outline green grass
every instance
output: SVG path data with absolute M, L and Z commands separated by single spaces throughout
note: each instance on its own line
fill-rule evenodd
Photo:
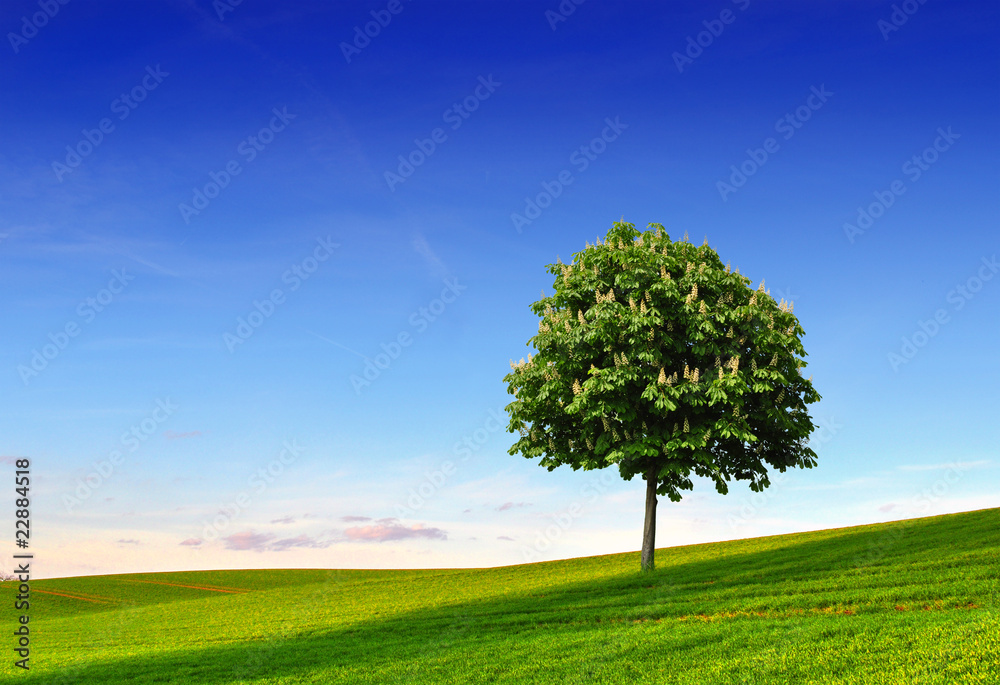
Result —
M 640 575 L 638 552 L 490 569 L 395 571 L 284 570 L 183 572 L 52 579 L 32 582 L 32 667 L 29 674 L 13 672 L 13 610 L 6 610 L 3 683 L 344 683 L 352 685 L 402 683 L 808 683 L 909 684 L 1000 683 L 1000 615 L 997 606 L 1000 565 L 1000 508 L 900 522 L 657 550 L 657 571 Z M 12 608 L 15 583 L 2 583 L 0 602 Z M 228 593 L 177 585 L 229 589 Z

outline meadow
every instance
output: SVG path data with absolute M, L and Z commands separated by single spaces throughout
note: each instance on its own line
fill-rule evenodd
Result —
M 29 673 L 13 672 L 13 610 L 5 611 L 3 682 L 34 683 L 347 684 L 432 683 L 785 684 L 1000 684 L 1000 614 L 997 609 L 1000 568 L 1000 508 L 897 522 L 656 550 L 656 572 L 639 574 L 639 552 L 486 569 L 205 571 L 80 577 L 32 581 L 32 667 Z M 3 606 L 12 607 L 17 583 L 0 583 Z

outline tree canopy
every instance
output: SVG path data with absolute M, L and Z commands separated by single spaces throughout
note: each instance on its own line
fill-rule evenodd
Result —
M 626 481 L 638 474 L 655 482 L 656 493 L 677 502 L 692 486 L 691 473 L 711 479 L 720 493 L 727 493 L 729 480 L 748 480 L 754 492 L 769 486 L 768 466 L 783 472 L 790 467 L 814 467 L 817 455 L 806 443 L 814 427 L 805 405 L 822 399 L 802 373 L 805 353 L 800 338 L 804 333 L 788 302 L 776 302 L 762 284 L 754 291 L 749 278 L 729 269 L 707 242 L 698 248 L 686 240 L 672 241 L 660 223 L 641 233 L 630 223 L 616 222 L 605 238 L 573 255 L 571 263 L 549 264 L 546 270 L 555 275 L 554 294 L 530 305 L 540 319 L 538 334 L 528 341 L 538 352 L 514 364 L 504 379 L 515 398 L 506 408 L 511 417 L 509 429 L 522 435 L 508 452 L 535 459 L 550 470 L 562 464 L 586 471 L 616 465 Z

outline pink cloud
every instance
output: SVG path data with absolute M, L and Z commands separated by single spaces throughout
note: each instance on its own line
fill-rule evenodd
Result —
M 355 522 L 370 521 L 371 519 L 370 517 L 364 516 L 346 515 L 348 516 L 342 516 L 341 520 L 345 522 Z
M 260 552 L 265 550 L 268 543 L 276 536 L 264 533 L 260 534 L 249 531 L 242 531 L 221 539 L 225 542 L 226 549 L 241 551 L 251 550 Z
M 274 535 L 267 533 L 256 533 L 252 531 L 243 531 L 221 539 L 225 542 L 227 549 L 239 551 L 279 552 L 294 548 L 327 548 L 333 541 L 323 541 L 304 534 L 293 538 L 276 539 Z
M 290 516 L 286 516 L 286 517 L 270 521 L 272 524 L 277 523 L 285 524 L 289 524 L 294 523 L 294 518 Z
M 345 536 L 351 541 L 372 542 L 381 542 L 397 540 L 422 538 L 447 540 L 447 534 L 439 528 L 428 528 L 419 523 L 409 527 L 404 526 L 392 519 L 383 519 L 376 525 L 349 528 L 344 531 Z
M 891 503 L 878 507 L 879 511 L 884 513 L 890 511 L 897 506 L 895 503 Z
M 288 549 L 297 547 L 306 548 L 325 548 L 332 544 L 328 541 L 319 541 L 304 534 L 296 537 L 278 540 L 272 543 L 268 547 L 269 551 L 284 551 Z
M 531 503 L 518 502 L 520 503 L 507 502 L 502 505 L 495 510 L 500 511 L 505 511 L 517 507 L 522 507 L 531 506 Z
M 194 538 L 189 538 L 179 543 L 180 545 L 191 546 L 199 546 L 204 542 L 200 539 Z

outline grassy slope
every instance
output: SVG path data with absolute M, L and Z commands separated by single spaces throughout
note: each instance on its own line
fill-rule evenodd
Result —
M 657 572 L 640 576 L 638 552 L 492 569 L 401 571 L 216 571 L 67 578 L 32 582 L 32 673 L 13 673 L 9 632 L 0 681 L 24 683 L 415 683 L 1000 683 L 1000 615 L 997 604 L 1000 569 L 1000 508 L 902 522 L 657 550 Z M 2 606 L 12 607 L 13 583 L 1 584 Z M 170 583 L 236 590 L 228 593 L 159 584 Z M 37 591 L 61 592 L 98 601 L 62 597 Z M 4 624 L 13 629 L 13 612 L 8 608 Z

